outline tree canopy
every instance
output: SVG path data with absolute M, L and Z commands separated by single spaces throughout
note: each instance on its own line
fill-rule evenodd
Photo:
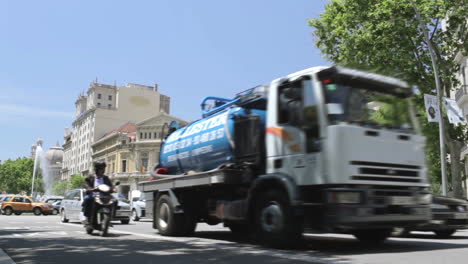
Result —
M 413 85 L 417 85 L 422 93 L 416 98 L 415 102 L 420 114 L 420 120 L 423 132 L 427 139 L 426 151 L 430 174 L 434 185 L 438 185 L 440 181 L 440 160 L 438 127 L 437 123 L 428 123 L 423 106 L 423 93 L 433 94 L 435 83 L 428 46 L 417 20 L 415 11 L 410 0 L 331 0 L 319 18 L 309 20 L 309 25 L 315 28 L 314 33 L 315 43 L 328 60 L 338 64 L 371 71 L 400 78 Z M 449 97 L 451 90 L 459 87 L 455 75 L 460 68 L 455 60 L 456 56 L 467 55 L 468 51 L 468 0 L 413 0 L 420 11 L 421 17 L 429 32 L 430 40 L 435 48 L 439 70 L 439 74 L 445 96 Z M 466 140 L 465 128 L 461 126 L 449 126 L 448 137 L 454 141 L 462 142 Z M 453 162 L 452 174 L 457 174 L 458 165 Z M 454 158 L 455 148 L 450 148 Z
M 25 192 L 29 194 L 31 190 L 34 161 L 29 158 L 19 158 L 15 160 L 7 160 L 0 164 L 0 191 L 4 191 L 8 193 L 18 193 Z M 36 190 L 41 191 L 42 185 L 42 181 L 40 173 L 38 173 L 35 185 Z

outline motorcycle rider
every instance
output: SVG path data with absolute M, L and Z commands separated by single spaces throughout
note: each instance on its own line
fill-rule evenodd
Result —
M 91 213 L 93 201 L 93 196 L 95 193 L 98 186 L 102 184 L 107 184 L 113 191 L 113 186 L 111 181 L 108 176 L 104 175 L 106 164 L 104 161 L 97 161 L 93 163 L 94 169 L 95 174 L 86 178 L 85 181 L 84 187 L 86 190 L 86 194 L 84 198 L 82 206 L 82 210 L 86 219 L 83 224 L 89 224 L 89 220 L 91 216 Z

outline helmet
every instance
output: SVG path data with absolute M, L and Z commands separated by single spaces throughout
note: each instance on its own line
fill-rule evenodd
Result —
M 105 169 L 106 167 L 106 163 L 103 161 L 95 161 L 94 164 L 94 168 L 95 170 L 97 169 L 101 169 L 99 168 Z

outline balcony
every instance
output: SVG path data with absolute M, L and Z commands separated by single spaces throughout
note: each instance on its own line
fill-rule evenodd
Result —
M 461 88 L 456 91 L 455 95 L 455 99 L 458 105 L 463 106 L 461 105 L 468 101 L 468 85 L 461 85 Z

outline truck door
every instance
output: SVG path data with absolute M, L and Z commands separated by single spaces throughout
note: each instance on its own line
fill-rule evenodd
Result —
M 276 100 L 270 100 L 268 106 L 267 131 L 267 148 L 268 172 L 281 172 L 293 176 L 298 185 L 310 184 L 317 181 L 317 177 L 320 173 L 321 169 L 321 151 L 320 122 L 319 94 L 318 89 L 314 89 L 314 85 L 308 76 L 292 80 L 287 80 L 280 83 L 271 91 Z

